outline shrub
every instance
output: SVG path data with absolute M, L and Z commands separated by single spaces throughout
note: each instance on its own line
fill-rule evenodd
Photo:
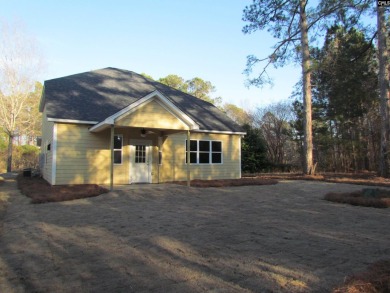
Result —
M 13 159 L 12 165 L 14 170 L 21 170 L 25 168 L 32 168 L 37 169 L 39 166 L 39 156 L 40 150 L 38 147 L 30 145 L 24 145 L 20 146 L 14 146 Z

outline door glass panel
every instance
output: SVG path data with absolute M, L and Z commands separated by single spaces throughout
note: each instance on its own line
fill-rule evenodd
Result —
M 146 146 L 144 145 L 136 145 L 135 148 L 135 163 L 146 163 Z

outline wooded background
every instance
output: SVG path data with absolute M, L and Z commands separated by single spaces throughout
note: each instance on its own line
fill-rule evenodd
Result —
M 249 110 L 223 101 L 223 97 L 214 97 L 215 88 L 211 82 L 198 77 L 186 80 L 174 73 L 155 80 L 212 103 L 247 131 L 242 144 L 242 169 L 244 173 L 271 172 L 302 172 L 310 175 L 316 172 L 340 172 L 373 171 L 384 177 L 389 177 L 389 137 L 390 133 L 389 108 L 389 8 L 376 5 L 376 1 L 360 0 L 321 1 L 295 0 L 254 0 L 252 4 L 243 9 L 244 35 L 266 29 L 276 39 L 272 55 L 260 57 L 248 55 L 246 71 L 249 84 L 260 87 L 272 81 L 267 71 L 269 67 L 278 67 L 293 62 L 302 66 L 302 77 L 288 100 Z M 20 170 L 27 167 L 38 168 L 39 149 L 36 145 L 37 139 L 41 134 L 41 116 L 38 109 L 42 88 L 36 77 L 44 62 L 34 40 L 19 27 L 13 24 L 1 23 L 0 55 L 0 171 Z M 367 22 L 367 18 L 376 19 L 376 22 Z M 145 77 L 154 78 L 144 73 Z M 256 67 L 261 70 L 253 72 Z

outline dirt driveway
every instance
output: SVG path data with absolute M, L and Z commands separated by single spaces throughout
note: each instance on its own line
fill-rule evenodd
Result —
M 361 186 L 303 181 L 286 181 L 272 186 L 197 189 L 174 185 L 158 185 L 138 186 L 92 198 L 62 203 L 32 205 L 27 198 L 14 191 L 14 182 L 8 182 L 0 188 L 0 196 L 10 195 L 7 211 L 4 217 L 0 241 L 0 292 L 327 292 L 347 275 L 365 269 L 368 264 L 390 256 L 390 210 L 358 207 L 331 203 L 321 199 L 327 190 L 342 191 L 361 189 Z

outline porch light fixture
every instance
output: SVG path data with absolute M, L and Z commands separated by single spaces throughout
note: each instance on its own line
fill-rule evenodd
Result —
M 141 131 L 140 135 L 142 136 L 140 137 L 144 137 L 142 138 L 147 137 L 145 136 L 149 134 L 153 134 L 156 132 L 149 130 L 144 129 L 146 128 L 142 128 Z

